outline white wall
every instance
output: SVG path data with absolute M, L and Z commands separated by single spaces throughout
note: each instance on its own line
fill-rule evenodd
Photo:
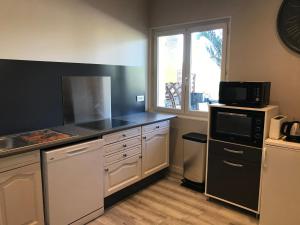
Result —
M 291 118 L 300 118 L 300 55 L 293 52 L 286 48 L 277 35 L 276 24 L 277 14 L 282 0 L 195 0 L 152 0 L 150 3 L 150 26 L 154 27 L 191 22 L 216 18 L 231 17 L 230 41 L 229 56 L 229 80 L 258 81 L 272 81 L 271 103 L 279 105 L 281 113 L 286 114 Z M 182 167 L 182 159 L 183 152 L 181 134 L 195 130 L 201 131 L 205 130 L 207 123 L 184 119 L 176 119 L 172 124 L 172 132 L 173 142 L 177 143 L 171 150 L 171 164 L 176 167 Z
M 148 24 L 147 11 L 147 4 L 146 0 L 0 0 L 0 58 L 5 59 L 17 59 L 51 61 L 72 62 L 106 64 L 140 66 L 146 67 L 147 63 L 147 28 Z

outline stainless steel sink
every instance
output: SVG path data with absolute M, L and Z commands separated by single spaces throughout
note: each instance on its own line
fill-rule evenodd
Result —
M 23 133 L 13 135 L 3 136 L 0 137 L 0 152 L 6 151 L 11 149 L 29 146 L 29 145 L 40 144 L 59 140 L 71 137 L 75 135 L 70 135 L 65 133 L 61 133 L 53 130 L 47 129 L 43 129 L 45 130 L 41 130 Z M 64 135 L 66 136 L 61 136 Z M 32 140 L 29 139 L 31 138 Z
M 0 150 L 3 150 L 8 149 L 13 147 L 13 138 L 7 137 L 0 137 Z
M 53 130 L 47 129 L 43 129 L 45 130 L 40 130 L 23 133 L 12 135 L 4 136 L 0 137 L 0 152 L 8 151 L 11 149 L 26 147 L 27 146 L 37 144 L 41 144 L 60 140 L 68 138 L 75 136 L 65 133 L 61 133 Z
M 14 136 L 10 137 L 11 136 L 6 136 L 4 137 L 0 137 L 0 151 L 4 151 L 10 149 L 19 147 L 25 144 L 24 143 L 20 138 Z

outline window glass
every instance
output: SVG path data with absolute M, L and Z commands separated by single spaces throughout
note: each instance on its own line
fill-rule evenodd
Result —
M 184 34 L 175 34 L 177 35 L 161 36 L 157 37 L 157 106 L 159 107 L 175 109 L 182 109 L 182 76 L 183 54 L 183 50 Z
M 206 31 L 198 32 L 191 32 L 190 64 L 189 105 L 189 111 L 208 111 L 208 103 L 213 103 L 218 102 L 219 84 L 221 77 L 222 56 L 223 34 L 223 29 L 215 29 Z

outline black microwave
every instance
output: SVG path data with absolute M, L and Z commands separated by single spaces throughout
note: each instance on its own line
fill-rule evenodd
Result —
M 220 82 L 219 93 L 219 103 L 230 105 L 246 107 L 264 107 L 269 104 L 270 94 L 271 82 L 236 82 L 224 81 Z
M 210 114 L 210 135 L 212 139 L 224 141 L 234 143 L 257 147 L 261 148 L 263 143 L 264 131 L 264 126 L 265 112 L 261 111 L 253 110 L 248 110 L 229 108 L 215 107 L 211 107 Z

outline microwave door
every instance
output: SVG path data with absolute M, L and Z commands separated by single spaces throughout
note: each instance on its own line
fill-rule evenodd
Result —
M 237 104 L 245 102 L 247 99 L 249 94 L 247 88 L 243 87 L 231 87 L 233 88 L 228 88 L 221 90 L 220 91 L 220 103 L 224 103 L 225 104 L 229 103 L 233 104 Z

